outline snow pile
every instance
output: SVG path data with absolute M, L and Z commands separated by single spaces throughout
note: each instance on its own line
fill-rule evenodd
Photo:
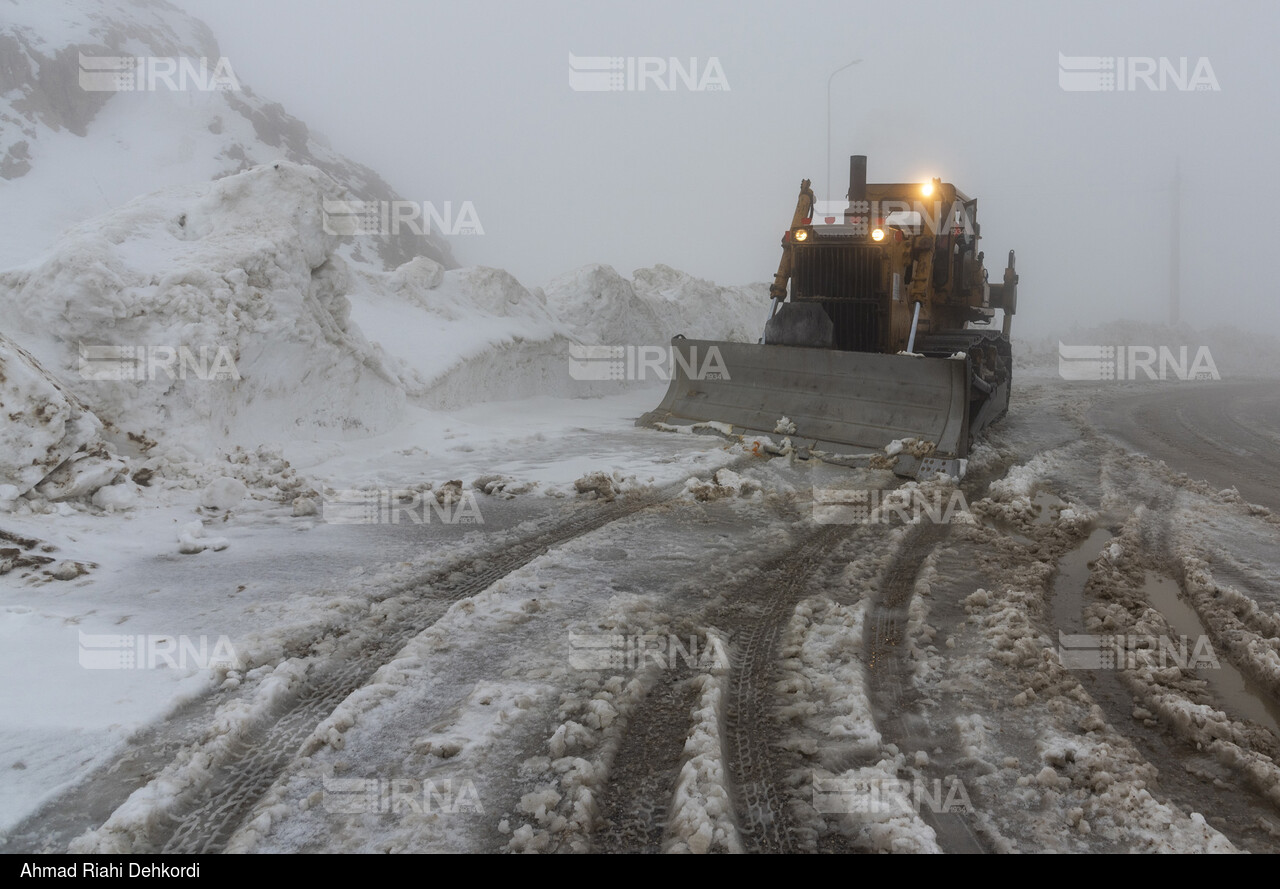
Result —
M 391 356 L 387 360 L 412 397 L 435 409 L 451 410 L 486 401 L 524 399 L 532 396 L 575 397 L 610 394 L 632 385 L 666 381 L 654 366 L 640 366 L 660 356 L 667 345 L 674 334 L 718 340 L 756 341 L 762 296 L 752 287 L 721 287 L 664 266 L 638 270 L 630 282 L 609 266 L 591 264 L 558 277 L 543 288 L 527 288 L 504 270 L 480 267 L 447 271 L 427 258 L 418 258 L 388 273 L 356 266 L 352 316 L 356 323 Z M 584 353 L 581 347 L 616 346 L 617 354 Z
M 1011 466 L 1002 478 L 995 479 L 988 487 L 987 496 L 973 505 L 976 513 L 1017 526 L 1026 526 L 1044 517 L 1045 506 L 1038 501 L 1061 471 L 1065 462 L 1084 447 L 1079 443 L 1072 443 L 1064 447 L 1043 451 L 1025 463 Z M 1059 514 L 1059 523 L 1067 532 L 1084 527 L 1095 516 L 1081 505 L 1069 506 L 1065 506 Z
M 664 322 L 651 305 L 637 294 L 634 286 L 610 266 L 597 264 L 583 267 L 557 277 L 544 286 L 548 307 L 573 327 L 574 332 L 585 344 L 666 344 L 670 338 L 664 328 Z
M 706 627 L 699 643 L 672 624 L 666 611 L 653 611 L 647 598 L 613 597 L 604 616 L 580 625 L 583 635 L 571 636 L 568 664 L 582 677 L 576 685 L 562 690 L 553 728 L 545 743 L 545 752 L 528 758 L 521 765 L 521 774 L 534 779 L 501 831 L 510 833 L 508 849 L 516 852 L 591 851 L 593 832 L 603 829 L 629 831 L 631 827 L 611 821 L 615 818 L 645 821 L 653 812 L 614 813 L 606 819 L 601 803 L 639 777 L 665 768 L 660 762 L 667 738 L 678 738 L 682 745 L 678 773 L 673 772 L 663 851 L 703 853 L 741 850 L 731 803 L 723 744 L 724 701 L 729 674 L 728 634 Z M 616 641 L 646 639 L 646 654 L 613 659 L 607 653 L 622 650 L 590 647 L 605 638 Z M 624 742 L 636 733 L 643 733 L 647 743 L 639 758 Z M 687 654 L 677 654 L 676 639 L 689 639 Z M 673 713 L 665 710 L 666 700 L 682 701 Z
M 887 469 L 891 470 L 897 465 L 899 456 L 904 454 L 919 459 L 923 459 L 932 455 L 938 447 L 935 442 L 912 438 L 892 440 L 884 447 L 883 454 L 875 453 L 871 454 L 868 464 L 871 469 Z
M 884 448 L 885 456 L 892 457 L 904 453 L 917 458 L 924 458 L 935 452 L 937 447 L 936 443 L 913 438 L 905 438 L 891 441 Z
M 618 469 L 610 473 L 598 470 L 589 472 L 574 482 L 574 489 L 580 495 L 611 502 L 621 495 L 642 491 L 645 486 L 638 482 L 635 476 L 624 476 Z
M 447 271 L 423 257 L 388 272 L 357 269 L 352 318 L 390 354 L 388 362 L 412 396 L 431 408 L 451 410 L 486 401 L 524 399 L 532 396 L 575 397 L 611 394 L 633 385 L 665 381 L 655 367 L 638 370 L 642 362 L 655 356 L 641 349 L 665 349 L 673 335 L 752 342 L 759 337 L 762 287 L 722 287 L 664 266 L 638 270 L 631 282 L 606 265 L 590 265 L 564 274 L 542 288 L 527 288 L 503 270 L 483 267 Z M 619 346 L 618 354 L 583 353 L 582 346 Z
M 604 265 L 571 272 L 544 290 L 526 287 L 498 268 L 459 269 L 440 234 L 404 225 L 397 234 L 334 236 L 324 217 L 324 200 L 388 201 L 401 198 L 372 171 L 337 154 L 307 126 L 242 83 L 206 26 L 175 7 L 124 0 L 50 0 L 8 8 L 0 24 L 0 190 L 10 211 L 0 225 L 0 327 L 47 372 L 48 396 L 30 389 L 5 393 L 6 401 L 50 398 L 41 431 L 7 428 L 0 444 L 0 504 L 23 496 L 93 437 L 87 430 L 97 416 L 107 449 L 96 464 L 82 459 L 44 492 L 46 499 L 86 498 L 127 470 L 197 489 L 223 474 L 240 479 L 258 496 L 253 480 L 224 466 L 208 469 L 224 454 L 319 440 L 365 439 L 405 424 L 407 405 L 450 411 L 485 401 L 613 394 L 635 381 L 575 379 L 571 364 L 573 346 L 608 342 L 665 345 L 673 334 L 755 342 L 769 302 L 763 285 L 724 288 L 664 266 L 638 270 L 630 281 Z M 82 59 L 123 56 L 230 65 L 227 89 L 81 89 Z M 115 485 L 98 506 L 111 512 L 131 508 L 139 486 Z M 285 499 L 300 492 L 296 481 L 275 486 Z
M 36 359 L 0 333 L 0 412 L 6 419 L 0 426 L 0 503 L 13 500 L 40 484 L 53 500 L 92 492 L 113 479 L 124 466 L 107 452 L 99 438 L 102 424 L 75 396 L 44 370 Z
M 749 304 L 747 288 L 713 288 L 704 304 L 696 300 L 707 283 L 667 269 L 636 273 L 648 288 L 601 288 L 595 271 L 560 283 L 557 303 L 496 268 L 447 269 L 422 256 L 388 272 L 366 263 L 325 224 L 324 202 L 346 193 L 318 169 L 279 161 L 201 186 L 167 189 L 74 227 L 48 254 L 27 266 L 0 273 L 0 301 L 9 334 L 102 421 L 103 437 L 126 458 L 143 462 L 146 473 L 200 487 L 225 474 L 254 487 L 254 480 L 221 466 L 205 471 L 225 454 L 311 441 L 364 439 L 404 425 L 409 403 L 446 410 L 494 400 L 614 393 L 635 381 L 574 379 L 572 348 L 593 332 L 555 314 L 590 300 L 604 301 L 585 317 L 625 315 L 658 293 L 686 297 L 680 317 L 697 320 L 696 335 L 723 338 L 742 333 L 734 310 Z M 59 489 L 89 495 L 125 466 L 122 462 L 101 478 L 61 480 Z M 581 485 L 607 500 L 634 481 L 618 477 L 606 489 Z M 303 481 L 281 479 L 278 500 L 305 493 Z M 112 497 L 111 508 L 126 508 L 128 497 Z M 19 496 L 35 482 L 11 483 Z M 66 443 L 79 448 L 83 435 Z
M 182 458 L 181 452 L 167 454 L 163 457 L 150 456 L 131 459 L 132 478 L 153 489 L 178 489 L 200 492 L 196 501 L 198 516 L 207 513 L 227 513 L 234 506 L 249 500 L 294 503 L 298 514 L 306 514 L 307 502 L 318 508 L 319 493 L 309 480 L 298 473 L 284 456 L 280 445 L 263 445 L 251 450 L 235 446 L 215 460 L 206 462 Z M 244 496 L 232 503 L 239 484 L 244 486 Z
M 1267 613 L 1257 602 L 1233 587 L 1215 584 L 1209 564 L 1200 558 L 1183 554 L 1181 558 L 1188 595 L 1193 601 L 1199 614 L 1219 629 L 1215 642 L 1229 647 L 1238 663 L 1243 664 L 1255 681 L 1275 694 L 1280 690 L 1280 612 Z
M 1255 533 L 1269 541 L 1274 532 L 1264 526 L 1251 528 L 1250 508 L 1201 484 L 1186 484 L 1172 507 L 1174 538 L 1169 543 L 1172 563 L 1195 611 L 1194 626 L 1176 626 L 1148 592 L 1150 576 L 1163 574 L 1169 563 L 1163 556 L 1154 562 L 1143 546 L 1153 533 L 1151 526 L 1167 520 L 1168 513 L 1138 506 L 1122 528 L 1121 543 L 1110 544 L 1094 564 L 1090 583 L 1098 599 L 1085 610 L 1089 631 L 1116 634 L 1116 638 L 1152 641 L 1146 646 L 1125 649 L 1120 677 L 1150 720 L 1154 718 L 1243 777 L 1260 795 L 1280 804 L 1280 769 L 1276 765 L 1276 740 L 1263 702 L 1280 684 L 1280 654 L 1276 636 L 1280 620 L 1237 590 L 1214 583 L 1206 558 L 1231 564 L 1225 539 L 1238 546 Z M 1206 694 L 1206 678 L 1217 676 L 1224 665 L 1242 674 L 1231 683 L 1257 682 L 1260 688 L 1237 697 Z M 1198 630 L 1212 638 L 1197 637 L 1192 645 L 1186 640 Z M 1249 698 L 1259 703 L 1255 711 L 1248 710 Z M 1176 646 L 1181 635 L 1183 654 Z M 1220 655 L 1232 663 L 1220 664 Z
M 1238 851 L 1226 837 L 1207 824 L 1202 814 L 1193 812 L 1189 816 L 1154 797 L 1146 787 L 1156 783 L 1157 771 L 1148 763 L 1138 763 L 1133 751 L 1126 744 L 1100 739 L 1097 734 L 1067 736 L 1051 731 L 1037 741 L 1043 765 L 1036 774 L 1020 777 L 1017 783 L 1020 788 L 1036 788 L 1032 793 L 1049 804 L 1065 810 L 1066 824 L 1081 835 L 1113 830 L 1115 821 L 1124 831 L 1131 852 L 1183 852 L 1191 850 L 1220 854 Z
M 9 322 L 47 366 L 55 368 L 102 420 L 135 441 L 162 440 L 199 456 L 211 457 L 217 445 L 247 445 L 310 434 L 333 438 L 363 435 L 391 427 L 403 408 L 404 392 L 349 317 L 347 264 L 333 254 L 338 239 L 323 230 L 322 201 L 343 191 L 317 169 L 277 162 L 208 185 L 159 192 L 72 229 L 53 252 L 32 266 L 0 275 L 0 301 Z
M 638 296 L 654 309 L 671 335 L 682 334 L 689 338 L 726 340 L 735 342 L 754 343 L 759 341 L 770 306 L 767 284 L 762 283 L 738 286 L 721 286 L 709 281 L 693 277 L 681 271 L 660 264 L 653 267 L 635 270 L 633 285 Z
M 576 382 L 571 373 L 571 347 L 574 343 L 569 328 L 552 314 L 540 289 L 528 289 L 503 269 L 476 267 L 448 271 L 423 256 L 387 273 L 362 266 L 355 267 L 352 318 L 388 354 L 387 363 L 402 382 L 409 396 L 432 408 L 450 410 L 492 400 L 515 400 L 541 395 L 594 395 L 616 390 L 617 383 L 606 385 Z
M 234 478 L 222 476 L 210 483 L 202 493 L 200 503 L 203 508 L 223 512 L 229 511 L 240 503 L 247 494 L 247 488 L 241 480 Z
M 840 829 L 858 851 L 878 853 L 911 854 L 939 854 L 943 851 L 938 844 L 936 832 L 919 816 L 913 783 L 898 777 L 907 771 L 905 756 L 900 753 L 893 757 L 881 760 L 872 766 L 850 769 L 838 775 L 816 771 L 814 781 L 821 780 L 824 792 L 839 791 L 843 811 L 838 813 Z
M 512 831 L 507 846 L 513 852 L 572 851 L 589 851 L 589 836 L 599 816 L 598 797 L 605 793 L 610 770 L 628 716 L 644 696 L 645 680 L 613 675 L 603 681 L 587 680 L 576 690 L 563 694 L 557 714 L 561 720 L 546 742 L 549 756 L 533 756 L 522 763 L 521 770 L 542 778 L 536 789 L 521 796 L 517 812 L 528 820 Z
M 226 549 L 229 545 L 229 541 L 225 537 L 204 538 L 204 524 L 198 520 L 186 524 L 181 528 L 178 536 L 179 552 L 185 554 L 196 554 L 208 549 L 219 551 Z
M 677 333 L 693 339 L 711 339 L 753 343 L 759 339 L 769 304 L 766 284 L 724 287 L 660 264 L 654 267 L 636 270 L 630 282 L 608 265 L 590 265 L 558 277 L 544 286 L 548 306 L 572 329 L 576 338 L 587 344 L 665 346 Z
M 874 722 L 864 663 L 864 626 L 868 603 L 866 599 L 847 607 L 817 597 L 798 603 L 785 631 L 780 650 L 781 676 L 775 688 L 787 701 L 779 710 L 780 717 L 804 731 L 795 733 L 783 743 L 829 768 L 851 756 L 870 757 L 880 753 L 882 738 Z
M 704 502 L 727 498 L 748 497 L 761 492 L 761 485 L 758 481 L 747 478 L 727 468 L 722 468 L 715 471 L 711 479 L 707 480 L 696 477 L 686 480 L 685 491 L 695 499 Z
M 1107 715 L 1080 684 L 1078 672 L 1064 665 L 1054 640 L 1041 629 L 1054 563 L 1079 544 L 1079 534 L 1066 534 L 1052 522 L 1026 527 L 1034 535 L 1043 560 L 1001 573 L 1001 582 L 978 588 L 961 601 L 969 616 L 952 649 L 950 673 L 981 676 L 991 700 L 1006 699 L 1008 704 L 987 704 L 1000 714 L 998 726 L 978 712 L 956 720 L 969 770 L 979 773 L 971 781 L 976 800 L 999 799 L 1009 812 L 1018 809 L 1032 816 L 992 813 L 1004 831 L 1024 835 L 1036 848 L 1085 849 L 1098 842 L 1119 843 L 1135 851 L 1233 851 L 1233 845 L 1198 814 L 1188 815 L 1149 791 L 1158 773 L 1133 744 L 1108 722 Z M 1025 497 L 1040 473 L 1030 471 L 1011 474 L 1006 493 Z M 1107 548 L 1095 563 L 1093 577 L 1109 572 Z M 1007 676 L 976 666 L 980 659 L 1012 669 Z M 1108 633 L 1143 631 L 1114 622 L 1104 629 Z M 1036 739 L 1031 753 L 1017 738 Z M 1097 621 L 1089 620 L 1089 632 L 1103 632 Z M 1112 577 L 1101 585 L 1113 589 Z
M 685 759 L 677 782 L 669 829 L 674 838 L 666 847 L 666 852 L 703 854 L 710 852 L 739 853 L 743 851 L 734 821 L 733 804 L 728 790 L 721 729 L 723 699 L 728 689 L 728 668 L 727 663 L 716 666 L 711 672 L 693 677 L 692 681 L 699 694 L 698 702 L 692 714 L 694 721 L 684 748 Z
M 590 265 L 562 275 L 542 288 L 527 288 L 503 270 L 481 267 L 449 271 L 421 257 L 388 273 L 358 267 L 352 300 L 354 320 L 390 354 L 388 361 L 410 396 L 435 409 L 451 410 L 486 401 L 522 399 L 537 395 L 578 397 L 613 393 L 636 383 L 663 381 L 653 367 L 645 375 L 635 370 L 644 355 L 581 353 L 581 346 L 610 346 L 664 349 L 674 334 L 720 340 L 756 341 L 763 290 L 752 287 L 721 287 L 664 266 L 638 270 L 631 282 L 606 265 Z

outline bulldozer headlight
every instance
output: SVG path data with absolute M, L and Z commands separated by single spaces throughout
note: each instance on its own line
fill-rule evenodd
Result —
M 883 240 L 885 236 L 885 231 L 881 228 L 877 227 L 871 231 L 871 236 L 874 241 L 879 242 Z
M 795 231 L 793 236 L 795 241 L 800 242 L 808 241 L 809 233 L 808 229 L 801 228 Z

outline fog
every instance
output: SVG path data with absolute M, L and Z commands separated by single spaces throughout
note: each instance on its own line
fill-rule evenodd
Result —
M 868 154 L 869 181 L 916 181 L 938 176 L 977 198 L 988 269 L 998 280 L 1007 250 L 1016 248 L 1022 283 L 1015 333 L 1045 335 L 1121 317 L 1155 320 L 1168 318 L 1173 166 L 1181 163 L 1182 320 L 1198 327 L 1220 323 L 1273 332 L 1280 317 L 1270 281 L 1272 207 L 1280 206 L 1280 132 L 1273 90 L 1280 79 L 1280 8 L 1274 4 L 1108 3 L 522 3 L 294 0 L 179 0 L 211 26 L 239 79 L 327 136 L 335 148 L 376 169 L 409 200 L 473 205 L 484 232 L 449 239 L 460 262 L 502 267 L 532 286 L 587 263 L 607 263 L 624 272 L 661 262 L 725 284 L 771 280 L 801 178 L 811 178 L 819 197 L 844 195 L 849 154 Z M 698 91 L 677 78 L 672 89 L 576 91 L 570 87 L 570 55 L 695 60 L 701 75 L 715 58 L 727 89 Z M 1180 90 L 1176 77 L 1120 91 L 1068 91 L 1059 84 L 1059 55 L 1187 60 L 1188 75 L 1205 59 L 1217 89 Z M 827 78 L 855 59 L 831 80 L 831 178 L 827 173 Z

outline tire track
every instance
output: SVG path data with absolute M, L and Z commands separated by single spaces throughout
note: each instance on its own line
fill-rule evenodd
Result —
M 947 749 L 949 741 L 938 736 L 919 712 L 920 694 L 911 680 L 911 669 L 905 661 L 904 639 L 909 605 L 920 573 L 928 556 L 949 538 L 951 524 L 921 521 L 907 526 L 906 535 L 885 570 L 878 597 L 871 603 L 866 640 L 868 693 L 884 745 L 893 744 L 903 751 Z M 933 829 L 940 847 L 947 853 L 987 853 L 987 849 L 971 829 L 963 813 L 935 812 L 922 806 L 919 816 Z M 1013 462 L 1004 457 L 981 472 L 968 477 L 959 487 L 969 503 L 983 498 L 992 481 L 1006 474 Z M 930 755 L 928 770 L 940 778 L 945 758 Z
M 651 496 L 613 505 L 593 514 L 567 523 L 504 551 L 495 557 L 472 561 L 467 570 L 450 572 L 450 578 L 405 613 L 396 616 L 396 625 L 384 634 L 381 626 L 373 626 L 368 638 L 354 638 L 308 676 L 307 686 L 286 713 L 240 747 L 240 754 L 221 767 L 212 784 L 212 791 L 202 794 L 199 803 L 174 819 L 173 832 L 160 849 L 166 853 L 222 851 L 247 814 L 281 774 L 319 723 L 403 649 L 407 643 L 435 623 L 454 602 L 477 594 L 555 548 L 660 503 L 665 497 Z M 666 495 L 673 496 L 681 488 L 673 488 Z
M 390 618 L 375 607 L 367 616 L 327 637 L 335 650 L 322 661 L 310 667 L 299 688 L 262 718 L 235 744 L 222 751 L 204 779 L 162 817 L 149 824 L 132 842 L 135 852 L 209 853 L 222 851 L 247 814 L 297 754 L 302 744 L 338 705 L 363 685 L 413 638 L 434 624 L 455 602 L 478 593 L 557 547 L 665 501 L 682 490 L 677 486 L 589 510 L 494 553 L 483 554 L 390 591 L 370 602 L 376 604 L 407 593 L 412 598 Z M 110 814 L 155 776 L 161 762 L 172 762 L 183 746 L 168 726 L 157 726 L 131 751 L 46 806 L 10 833 L 9 851 L 65 850 L 72 839 L 104 823 L 103 812 Z M 218 707 L 232 698 L 215 696 L 192 711 L 187 721 L 205 729 Z M 88 813 L 83 805 L 86 797 L 95 802 Z M 183 739 L 191 743 L 191 725 Z
M 730 672 L 725 702 L 723 751 L 740 837 L 746 852 L 792 852 L 793 839 L 785 789 L 779 778 L 784 769 L 776 752 L 781 730 L 773 714 L 778 640 L 797 602 L 807 594 L 813 577 L 827 566 L 832 551 L 850 532 L 849 526 L 830 526 L 800 528 L 807 540 L 764 563 L 754 577 L 727 592 L 722 600 L 697 618 L 703 627 L 713 627 L 730 638 Z M 661 852 L 697 695 L 686 668 L 665 672 L 631 718 L 614 760 L 608 792 L 601 805 L 602 823 L 593 837 L 593 849 L 600 852 Z
M 1145 703 L 1122 679 L 1118 670 L 1082 670 L 1081 681 L 1093 701 L 1100 706 L 1109 724 L 1125 737 L 1158 772 L 1158 784 L 1153 789 L 1184 813 L 1200 812 L 1237 847 L 1253 852 L 1275 852 L 1280 819 L 1273 804 L 1258 792 L 1254 782 L 1237 767 L 1226 766 L 1206 752 L 1196 749 L 1170 726 L 1155 718 L 1139 719 L 1136 714 Z M 1126 496 L 1148 505 L 1149 526 L 1140 529 L 1139 539 L 1143 552 L 1132 555 L 1153 568 L 1178 562 L 1170 543 L 1174 536 L 1175 494 L 1167 489 L 1153 493 L 1138 483 L 1122 484 Z
M 946 741 L 935 733 L 918 711 L 920 697 L 911 680 L 904 642 L 908 611 L 918 577 L 928 555 L 948 537 L 950 525 L 930 523 L 909 525 L 905 538 L 886 570 L 879 597 L 873 602 L 866 640 L 869 695 L 884 745 L 894 744 L 902 751 L 945 749 Z M 983 853 L 987 851 L 960 813 L 936 812 L 922 806 L 918 815 L 934 830 L 939 846 L 947 853 Z M 931 755 L 929 770 L 938 769 Z
M 697 689 L 688 680 L 691 670 L 682 664 L 666 674 L 667 678 L 649 691 L 633 716 L 614 758 L 615 767 L 611 771 L 608 791 L 601 804 L 601 821 L 592 838 L 593 851 L 601 853 L 657 853 L 662 851 L 669 820 L 673 793 L 683 762 L 683 752 L 693 709 L 698 699 Z
M 728 774 L 736 804 L 740 836 L 746 851 L 775 853 L 795 851 L 792 820 L 779 777 L 783 769 L 776 752 L 781 729 L 773 715 L 775 705 L 773 689 L 777 671 L 776 658 L 779 637 L 798 601 L 808 592 L 810 582 L 827 564 L 832 551 L 852 530 L 847 526 L 830 525 L 821 528 L 796 549 L 767 563 L 760 577 L 736 591 L 737 600 L 729 605 L 715 623 L 733 633 L 732 657 L 725 717 L 725 746 Z
M 815 579 L 830 570 L 835 551 L 863 525 L 820 525 L 801 545 L 765 563 L 758 577 L 734 590 L 727 606 L 707 618 L 708 623 L 731 633 L 733 641 L 728 694 L 726 700 L 724 745 L 728 776 L 736 806 L 740 837 L 746 851 L 773 853 L 816 850 L 796 850 L 796 831 L 782 780 L 786 767 L 780 756 L 781 727 L 774 715 L 778 641 L 798 602 L 811 592 Z M 907 596 L 924 555 L 913 561 L 902 556 L 895 562 L 899 574 L 906 577 Z M 965 488 L 986 487 L 994 473 L 1003 471 L 1002 463 L 973 479 Z M 949 526 L 934 526 L 939 541 Z M 962 823 L 964 834 L 981 850 Z M 891 488 L 900 486 L 905 480 L 896 478 Z

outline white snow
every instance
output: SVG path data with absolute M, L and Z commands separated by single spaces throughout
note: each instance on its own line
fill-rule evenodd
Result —
M 70 461 L 81 462 L 92 445 L 97 455 L 105 456 L 100 439 L 102 425 L 96 416 L 34 358 L 0 332 L 0 406 L 5 410 L 5 422 L 0 425 L 0 480 L 7 492 L 0 500 L 12 501 L 46 479 L 52 472 Z M 96 465 L 102 485 L 114 476 L 119 467 L 108 470 L 106 461 L 90 459 L 87 464 Z M 69 486 L 92 491 L 92 482 Z
M 223 476 L 210 483 L 201 494 L 200 504 L 203 508 L 226 512 L 237 506 L 245 497 L 248 489 L 240 479 Z
M 130 851 L 145 847 L 342 644 L 370 643 L 425 601 L 440 613 L 320 721 L 230 843 L 233 851 L 291 851 L 316 843 L 337 851 L 492 851 L 491 826 L 511 851 L 588 850 L 614 779 L 636 764 L 617 761 L 630 722 L 656 688 L 689 695 L 662 847 L 688 853 L 740 852 L 726 746 L 727 662 L 698 663 L 678 681 L 665 667 L 586 670 L 571 666 L 575 633 L 678 633 L 788 542 L 814 533 L 798 493 L 827 470 L 794 462 L 785 415 L 769 436 L 742 437 L 718 422 L 636 430 L 633 419 L 659 401 L 661 380 L 574 378 L 575 347 L 665 348 L 674 335 L 755 343 L 768 311 L 766 284 L 727 288 L 660 264 L 630 274 L 593 263 L 534 287 L 495 267 L 454 268 L 443 244 L 423 241 L 420 256 L 327 231 L 323 202 L 383 187 L 252 93 L 112 94 L 75 112 L 31 102 L 39 61 L 104 38 L 104 22 L 121 19 L 111 51 L 217 54 L 211 34 L 165 6 L 53 0 L 6 6 L 0 36 L 15 40 L 20 87 L 0 96 L 0 199 L 10 211 L 0 222 L 0 598 L 2 832 L 129 748 L 143 728 L 175 721 L 218 688 L 229 695 L 205 728 L 71 851 Z M 1123 517 L 1120 535 L 1098 554 L 1092 576 L 1113 595 L 1137 595 L 1133 578 L 1162 558 L 1219 644 L 1263 689 L 1280 690 L 1280 594 L 1273 585 L 1274 517 L 1230 491 L 1214 491 L 1146 461 L 1104 450 L 1083 431 L 1088 398 L 1036 388 L 973 459 L 981 469 L 1012 462 L 921 568 L 903 615 L 905 679 L 973 782 L 974 820 L 994 849 L 1080 850 L 1097 841 L 1144 851 L 1232 851 L 1210 811 L 1189 813 L 1157 792 L 1155 769 L 1053 656 L 1049 590 L 1053 565 L 1102 515 Z M 775 688 L 782 751 L 800 765 L 780 790 L 806 829 L 819 820 L 806 798 L 818 780 L 874 789 L 942 767 L 940 748 L 900 749 L 873 712 L 866 639 L 883 573 L 909 536 L 870 529 L 830 582 L 795 603 L 780 635 Z M 1280 768 L 1249 742 L 1258 729 L 1209 702 L 1194 675 L 1143 664 L 1122 676 L 1141 714 L 1280 804 Z M 1279 348 L 1263 334 L 1128 323 L 1015 344 L 1016 373 L 1049 382 L 1057 377 L 1057 342 L 1209 345 L 1223 375 L 1277 375 Z M 325 779 L 406 774 L 472 783 L 477 807 L 460 818 L 341 821 L 323 809 Z M 591 509 L 617 509 L 661 489 L 683 493 L 601 531 L 552 547 L 478 593 L 435 601 L 423 585 L 500 556 L 506 544 Z M 86 638 L 229 638 L 235 663 L 107 670 L 88 667 Z M 326 510 L 343 491 L 475 504 L 476 526 L 344 527 Z M 916 811 L 873 807 L 830 818 L 833 831 L 863 852 L 941 852 L 940 839 Z M 1090 612 L 1094 630 L 1163 629 L 1160 613 L 1110 604 Z M 961 570 L 948 561 L 968 546 L 990 555 L 989 564 Z M 884 454 L 927 453 L 927 441 L 893 441 Z M 1062 505 L 1050 521 L 1035 498 L 1056 491 Z M 868 485 L 876 469 L 841 477 Z M 731 648 L 712 628 L 700 637 Z
M 684 749 L 686 758 L 677 781 L 670 822 L 670 837 L 665 852 L 703 854 L 710 852 L 740 853 L 742 848 L 733 817 L 733 806 L 727 786 L 720 725 L 728 671 L 726 664 L 693 679 L 700 699 L 693 715 L 694 723 Z

